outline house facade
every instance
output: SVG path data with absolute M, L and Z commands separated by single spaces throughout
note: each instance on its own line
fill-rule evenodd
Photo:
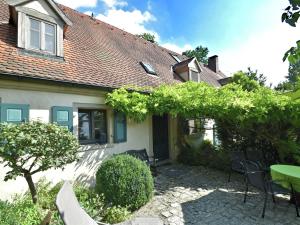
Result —
M 208 66 L 201 64 L 194 58 L 190 59 L 98 20 L 62 5 L 57 4 L 51 0 L 0 0 L 0 122 L 19 123 L 25 121 L 39 120 L 45 122 L 55 122 L 62 126 L 66 126 L 78 138 L 81 145 L 79 162 L 68 165 L 64 170 L 51 170 L 34 176 L 35 182 L 42 176 L 54 182 L 65 180 L 75 180 L 93 184 L 95 173 L 101 162 L 111 155 L 134 149 L 146 149 L 150 157 L 162 160 L 175 160 L 178 153 L 177 144 L 177 119 L 167 115 L 161 116 L 149 116 L 143 123 L 137 123 L 116 112 L 105 104 L 105 95 L 114 89 L 124 86 L 154 87 L 163 84 L 170 84 L 192 80 L 198 82 L 203 81 L 215 86 L 220 86 L 220 80 L 226 77 L 219 71 L 217 56 L 210 57 Z M 22 176 L 8 182 L 3 181 L 7 168 L 0 164 L 0 199 L 7 199 L 13 194 L 27 189 L 27 184 Z

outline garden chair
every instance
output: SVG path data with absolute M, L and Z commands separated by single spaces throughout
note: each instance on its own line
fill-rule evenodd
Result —
M 237 172 L 241 174 L 244 174 L 245 170 L 244 170 L 242 162 L 245 160 L 245 156 L 244 152 L 240 151 L 234 151 L 230 153 L 230 158 L 231 162 L 230 167 L 228 178 L 228 182 L 230 182 L 231 178 L 232 171 Z
M 275 199 L 275 195 L 280 194 L 286 195 L 290 195 L 292 190 L 292 194 L 294 191 L 292 184 L 291 185 L 291 191 L 287 189 L 280 186 L 279 181 L 267 180 L 266 177 L 266 171 L 260 170 L 260 168 L 257 164 L 253 164 L 253 162 L 247 160 L 243 162 L 243 167 L 245 168 L 246 184 L 246 188 L 244 196 L 244 203 L 246 202 L 249 185 L 251 185 L 258 189 L 264 193 L 264 203 L 262 213 L 262 217 L 263 219 L 265 215 L 265 211 L 267 204 L 268 196 L 271 195 L 272 197 L 273 203 L 276 203 Z M 295 200 L 295 206 L 297 215 L 299 218 L 298 204 L 296 198 Z M 292 195 L 295 196 L 295 194 Z
M 246 156 L 247 160 L 250 160 L 254 162 L 260 166 L 261 170 L 263 170 L 267 172 L 270 172 L 270 166 L 266 160 L 263 152 L 259 150 L 255 150 L 247 149 L 246 152 Z

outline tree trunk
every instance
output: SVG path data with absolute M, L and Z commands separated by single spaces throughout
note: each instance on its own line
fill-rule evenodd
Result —
M 37 202 L 37 192 L 35 186 L 33 182 L 32 177 L 30 173 L 25 173 L 24 176 L 28 184 L 29 188 L 32 198 L 33 203 L 36 204 Z

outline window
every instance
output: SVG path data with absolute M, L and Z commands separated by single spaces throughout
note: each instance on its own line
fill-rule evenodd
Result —
M 127 132 L 126 115 L 124 113 L 118 112 L 114 112 L 114 141 L 115 143 L 126 142 L 127 138 Z
M 79 140 L 83 143 L 89 143 L 93 142 L 103 144 L 107 143 L 107 128 L 106 111 L 104 110 L 95 110 L 79 109 L 78 112 L 79 136 Z
M 190 69 L 190 74 L 191 78 L 189 78 L 193 81 L 198 82 L 199 80 L 199 73 L 195 71 L 191 70 Z
M 29 120 L 29 105 L 19 104 L 6 104 L 2 103 L 1 105 L 0 103 L 0 112 L 1 110 L 0 118 L 1 122 L 15 123 L 28 122 Z
M 73 129 L 73 108 L 71 107 L 56 106 L 52 107 L 52 122 L 54 122 L 61 126 L 65 127 L 69 129 L 69 131 L 72 131 Z
M 29 48 L 31 49 L 44 51 L 50 53 L 55 54 L 56 50 L 56 37 L 55 39 L 56 33 L 56 26 L 52 24 L 46 22 L 31 18 L 29 18 L 30 23 L 29 42 Z
M 41 49 L 41 22 L 34 19 L 30 19 L 30 48 L 37 49 Z
M 147 73 L 154 75 L 158 75 L 157 74 L 151 64 L 143 62 L 141 62 L 141 64 Z
M 171 55 L 178 63 L 181 62 L 181 61 L 177 55 L 175 55 L 171 54 Z
M 45 49 L 47 52 L 51 52 L 54 53 L 55 51 L 55 29 L 54 25 L 46 24 L 45 25 Z

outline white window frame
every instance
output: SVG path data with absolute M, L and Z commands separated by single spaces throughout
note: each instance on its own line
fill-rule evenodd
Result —
M 179 64 L 182 60 L 176 55 L 171 54 L 171 55 Z
M 45 21 L 31 16 L 28 16 L 28 27 L 27 44 L 27 48 L 30 50 L 43 52 L 48 53 L 46 54 L 56 55 L 57 51 L 57 26 L 56 24 Z M 30 43 L 31 37 L 30 24 L 30 20 L 35 20 L 39 22 L 40 22 L 40 49 L 34 48 L 31 47 Z M 48 25 L 54 26 L 54 52 L 46 51 L 45 46 L 45 24 L 49 24 Z

